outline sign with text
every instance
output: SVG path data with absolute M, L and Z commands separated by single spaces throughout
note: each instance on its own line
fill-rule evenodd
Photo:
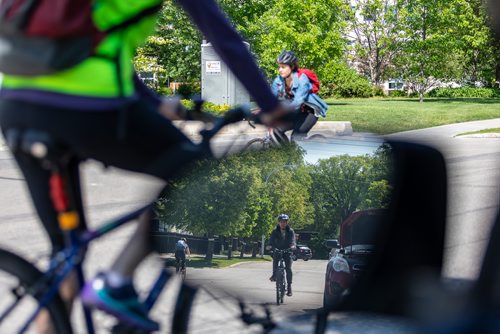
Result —
M 206 73 L 209 74 L 213 74 L 218 75 L 216 74 L 221 74 L 221 61 L 206 61 Z

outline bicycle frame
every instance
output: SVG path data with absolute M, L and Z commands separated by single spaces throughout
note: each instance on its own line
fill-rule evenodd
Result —
M 284 292 L 285 288 L 285 274 L 284 255 L 290 252 L 288 251 L 290 250 L 276 250 L 277 253 L 279 257 L 276 275 L 276 284 L 277 300 L 277 304 L 283 303 Z
M 39 293 L 41 296 L 36 308 L 23 325 L 19 333 L 24 333 L 40 312 L 59 293 L 59 289 L 62 283 L 72 272 L 76 273 L 79 291 L 81 291 L 85 283 L 85 279 L 82 266 L 86 249 L 91 242 L 135 219 L 153 208 L 154 203 L 142 207 L 132 212 L 105 224 L 94 230 L 87 229 L 81 232 L 75 229 L 70 229 L 66 232 L 68 237 L 68 244 L 65 248 L 54 255 L 50 260 L 48 269 L 42 273 L 43 275 L 32 294 Z M 211 153 L 210 140 L 221 129 L 226 125 L 242 119 L 249 112 L 244 108 L 237 108 L 232 110 L 232 114 L 228 113 L 214 122 L 214 126 L 209 130 L 203 130 L 199 133 L 204 137 L 202 142 L 198 144 L 205 152 Z M 143 303 L 146 309 L 150 312 L 167 282 L 172 275 L 163 267 Z M 189 315 L 182 307 L 191 305 L 192 300 L 186 300 L 186 296 L 179 296 L 175 313 L 183 313 L 183 317 L 178 319 L 174 325 L 180 329 L 185 329 Z M 95 334 L 95 327 L 91 315 L 92 310 L 82 304 L 88 334 Z M 0 316 L 1 321 L 11 312 L 21 300 L 17 299 Z M 189 290 L 189 294 L 192 298 L 197 289 L 183 286 L 185 290 Z M 62 168 L 56 167 L 56 173 Z M 201 103 L 197 108 L 201 108 Z
M 30 316 L 19 332 L 22 333 L 26 331 L 28 327 L 35 319 L 43 307 L 45 307 L 59 291 L 59 287 L 71 272 L 75 271 L 77 275 L 78 286 L 81 291 L 85 282 L 82 265 L 83 261 L 82 255 L 89 244 L 93 241 L 113 231 L 123 225 L 132 221 L 151 208 L 153 204 L 149 204 L 104 225 L 95 230 L 87 230 L 82 232 L 70 231 L 70 245 L 56 254 L 52 257 L 39 285 L 41 289 L 45 289 L 45 283 L 51 282 L 42 297 L 36 309 Z M 145 307 L 149 311 L 154 305 L 166 283 L 171 276 L 166 269 L 163 269 L 153 284 L 144 302 Z M 91 315 L 91 311 L 88 307 L 83 306 L 85 320 L 88 333 L 93 334 L 95 330 Z M 0 318 L 4 318 L 19 302 L 19 300 L 14 302 Z

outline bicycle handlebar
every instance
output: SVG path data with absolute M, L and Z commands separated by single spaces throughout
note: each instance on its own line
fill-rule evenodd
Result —
M 287 254 L 291 254 L 293 253 L 293 249 L 292 248 L 288 248 L 286 249 L 273 249 L 273 254 L 279 254 L 280 256 L 284 256 L 282 255 L 289 253 Z
M 253 114 L 249 105 L 240 105 L 228 111 L 222 116 L 216 116 L 202 111 L 203 100 L 199 99 L 193 99 L 194 104 L 194 108 L 190 110 L 186 110 L 185 117 L 188 120 L 196 120 L 213 124 L 211 128 L 200 131 L 200 135 L 202 136 L 204 142 L 209 142 L 221 129 L 227 125 L 244 120 L 249 121 L 249 124 L 254 127 L 250 122 L 258 124 L 263 124 L 261 120 L 261 114 Z M 288 113 L 280 117 L 280 121 L 293 123 L 297 119 L 298 111 Z

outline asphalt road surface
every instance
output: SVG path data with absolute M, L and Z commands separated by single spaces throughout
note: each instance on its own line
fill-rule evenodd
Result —
M 429 143 L 441 149 L 448 165 L 449 187 L 448 229 L 444 276 L 473 279 L 477 277 L 493 220 L 499 206 L 500 154 L 500 138 L 455 138 L 455 134 L 487 128 L 499 127 L 499 120 L 459 124 L 398 134 L 397 137 Z M 206 290 L 200 290 L 194 306 L 191 327 L 191 333 L 228 332 L 256 332 L 258 327 L 244 327 L 236 318 L 239 312 L 232 295 L 245 295 L 249 304 L 258 311 L 261 303 L 270 303 L 274 302 L 273 285 L 268 281 L 270 264 L 247 264 L 236 267 L 216 270 L 201 269 L 188 271 L 189 282 L 202 283 Z M 11 249 L 33 261 L 43 265 L 43 255 L 48 253 L 48 243 L 34 215 L 20 175 L 9 153 L 0 147 L 0 246 Z M 105 169 L 92 161 L 82 165 L 83 187 L 90 225 L 95 226 L 112 217 L 137 207 L 151 199 L 162 184 L 158 179 L 112 169 Z M 285 299 L 285 305 L 272 308 L 276 318 L 280 319 L 288 315 L 295 316 L 321 307 L 325 261 L 304 262 L 299 260 L 295 265 L 295 296 Z M 92 275 L 101 270 L 105 270 L 114 259 L 133 231 L 133 227 L 127 227 L 104 238 L 90 248 L 86 265 L 87 274 Z M 153 317 L 165 324 L 170 323 L 178 282 L 174 281 L 167 286 Z M 142 292 L 162 264 L 157 259 L 152 257 L 142 264 L 135 278 Z M 351 315 L 338 333 L 349 333 L 364 320 Z M 99 333 L 106 333 L 113 322 L 109 317 L 98 314 Z M 80 333 L 84 333 L 77 308 L 73 320 Z M 297 323 L 294 328 L 298 331 L 305 323 Z M 311 332 L 309 324 L 302 332 Z M 374 323 L 380 322 L 376 317 Z

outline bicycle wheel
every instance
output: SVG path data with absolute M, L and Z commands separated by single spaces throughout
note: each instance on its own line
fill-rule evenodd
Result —
M 279 269 L 276 276 L 276 301 L 277 305 L 280 305 L 280 303 L 283 303 L 283 297 L 282 293 L 283 293 L 281 288 L 284 280 L 283 274 Z
M 244 147 L 242 151 L 253 150 L 260 150 L 266 148 L 266 146 L 268 146 L 265 139 L 261 138 L 255 138 L 251 140 L 244 146 Z
M 0 297 L 0 333 L 17 333 L 28 320 L 29 316 L 36 310 L 37 306 L 45 287 L 40 285 L 41 278 L 43 274 L 33 265 L 24 259 L 10 252 L 0 249 Z M 63 302 L 57 294 L 53 299 L 42 311 L 44 313 L 39 316 L 47 316 L 49 325 L 55 333 L 73 333 L 71 325 Z M 25 332 L 30 333 L 38 332 L 34 320 Z
M 285 283 L 284 272 L 282 272 L 281 276 L 282 278 L 280 288 L 280 300 L 281 304 L 283 304 L 285 293 Z

